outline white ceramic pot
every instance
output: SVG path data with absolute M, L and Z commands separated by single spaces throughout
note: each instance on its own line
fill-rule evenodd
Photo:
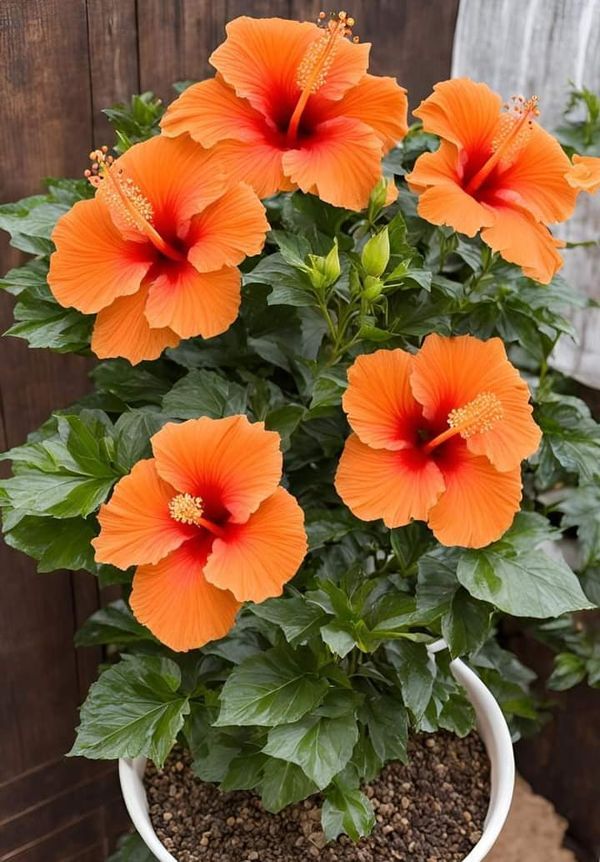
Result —
M 498 704 L 489 690 L 477 675 L 458 658 L 449 665 L 457 681 L 464 687 L 476 713 L 478 730 L 486 748 L 491 765 L 491 796 L 482 837 L 465 858 L 463 862 L 483 862 L 499 835 L 507 817 L 513 794 L 515 769 L 512 742 L 506 722 Z M 148 802 L 143 783 L 143 777 L 147 758 L 139 757 L 134 759 L 120 759 L 119 764 L 119 774 L 122 791 L 128 812 L 138 833 L 159 862 L 177 862 L 176 858 L 168 852 L 155 833 L 148 812 Z M 432 655 L 446 648 L 446 644 L 441 640 L 430 646 L 429 650 Z

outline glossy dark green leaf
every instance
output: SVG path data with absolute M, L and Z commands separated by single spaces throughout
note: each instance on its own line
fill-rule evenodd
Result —
M 292 804 L 300 801 L 317 792 L 317 787 L 305 774 L 301 768 L 293 763 L 273 758 L 269 758 L 264 767 L 261 789 L 261 800 L 265 810 L 275 813 Z
M 163 412 L 170 417 L 180 419 L 187 419 L 205 416 L 216 418 L 245 413 L 247 398 L 247 391 L 244 387 L 212 371 L 190 371 L 185 377 L 178 381 L 163 399 Z

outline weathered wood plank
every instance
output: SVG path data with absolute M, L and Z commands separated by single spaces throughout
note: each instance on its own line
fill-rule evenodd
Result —
M 208 63 L 208 56 L 223 38 L 227 11 L 225 2 L 213 3 L 208 0 L 144 0 L 138 4 L 139 77 L 141 90 L 153 90 L 159 97 L 168 102 L 175 96 L 171 84 L 184 80 L 198 80 L 215 72 Z
M 138 66 L 136 0 L 87 0 L 87 10 L 93 133 L 94 145 L 99 146 L 110 141 L 108 121 L 101 111 L 117 102 L 127 102 L 140 88 Z
M 454 41 L 453 75 L 464 75 L 483 80 L 506 97 L 517 94 L 540 96 L 541 123 L 550 130 L 559 126 L 571 81 L 578 86 L 585 85 L 596 92 L 600 91 L 600 4 L 595 0 L 499 0 L 483 3 L 478 0 L 461 0 Z M 554 358 L 555 366 L 591 387 L 600 388 L 600 309 L 577 313 L 574 317 L 581 341 L 579 346 L 563 338 Z M 569 250 L 565 254 L 564 275 L 591 297 L 600 298 L 600 247 Z M 581 194 L 575 218 L 555 231 L 558 235 L 572 242 L 600 238 L 600 195 L 593 198 Z

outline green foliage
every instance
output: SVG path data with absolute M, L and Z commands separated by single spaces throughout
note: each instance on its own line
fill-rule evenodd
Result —
M 475 668 L 501 704 L 515 738 L 532 731 L 541 720 L 541 706 L 530 691 L 534 675 L 497 641 L 506 617 L 515 617 L 556 654 L 550 689 L 563 689 L 585 680 L 600 685 L 598 638 L 570 615 L 600 601 L 600 427 L 568 382 L 551 370 L 549 357 L 559 337 L 573 335 L 569 311 L 587 306 L 560 277 L 540 286 L 503 261 L 481 242 L 423 222 L 403 178 L 420 153 L 436 149 L 437 139 L 414 126 L 403 143 L 386 157 L 384 169 L 398 178 L 398 201 L 385 206 L 386 184 L 380 182 L 363 214 L 333 207 L 298 191 L 265 201 L 271 226 L 264 253 L 244 263 L 241 315 L 226 333 L 210 340 L 190 339 L 157 360 L 134 366 L 120 359 L 98 363 L 92 373 L 94 391 L 71 409 L 55 414 L 25 443 L 2 456 L 12 461 L 12 475 L 0 483 L 6 543 L 34 557 L 41 573 L 61 568 L 91 571 L 103 585 L 123 582 L 125 597 L 98 610 L 77 633 L 77 646 L 109 646 L 110 661 L 84 703 L 74 753 L 101 759 L 142 754 L 161 764 L 177 739 L 191 748 L 196 774 L 226 790 L 254 789 L 271 812 L 320 791 L 327 839 L 346 832 L 354 841 L 374 827 L 374 811 L 361 789 L 388 761 L 406 758 L 408 734 L 446 729 L 464 736 L 476 725 L 473 710 L 450 670 L 450 660 L 461 655 Z M 97 533 L 97 512 L 117 481 L 141 458 L 151 457 L 150 438 L 168 421 L 227 416 L 242 412 L 282 435 L 284 482 L 304 509 L 309 548 L 305 564 L 282 596 L 243 609 L 228 637 L 182 656 L 164 648 L 131 614 L 126 599 L 132 574 L 96 564 L 90 542 Z M 444 548 L 420 521 L 393 530 L 354 518 L 335 493 L 334 476 L 348 429 L 342 406 L 349 367 L 357 356 L 384 347 L 415 351 L 431 331 L 501 339 L 532 389 L 536 419 L 545 434 L 539 452 L 524 466 L 524 508 L 503 538 L 482 549 Z M 93 319 L 57 305 L 47 284 L 52 229 L 60 216 L 93 192 L 85 181 L 49 180 L 47 193 L 0 206 L 0 227 L 10 232 L 13 245 L 34 257 L 2 278 L 0 286 L 16 297 L 15 322 L 8 333 L 57 351 L 88 353 Z M 160 101 L 148 92 L 106 112 L 115 130 L 117 154 L 156 133 L 162 112 Z M 574 93 L 570 108 L 586 106 L 586 120 L 569 120 L 562 142 L 580 152 L 595 152 L 598 135 L 598 101 L 586 90 Z M 127 839 L 114 860 L 145 860 L 136 838 Z M 431 658 L 427 646 L 442 636 L 450 649 Z
M 81 722 L 70 756 L 83 755 L 92 759 L 105 759 L 146 755 L 158 765 L 162 765 L 183 725 L 185 717 L 189 712 L 189 698 L 178 691 L 181 684 L 180 668 L 171 659 L 155 656 L 125 656 L 120 663 L 104 671 L 91 688 L 88 697 L 81 710 Z
M 558 136 L 560 141 L 570 154 L 574 152 L 594 156 L 600 156 L 600 96 L 584 86 L 580 88 L 573 86 L 570 92 L 570 97 L 564 113 L 565 124 L 558 129 Z
M 137 833 L 132 833 L 119 840 L 117 851 L 108 858 L 107 862 L 155 862 L 155 858 L 150 852 L 143 841 Z

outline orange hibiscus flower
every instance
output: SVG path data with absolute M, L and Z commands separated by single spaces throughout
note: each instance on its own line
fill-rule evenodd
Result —
M 503 344 L 497 337 L 485 342 L 470 336 L 448 338 L 429 334 L 417 356 L 400 349 L 379 351 L 358 357 L 348 373 L 349 384 L 342 403 L 354 433 L 347 440 L 336 475 L 336 490 L 356 516 L 366 521 L 382 518 L 389 528 L 406 525 L 413 519 L 426 521 L 442 544 L 480 548 L 499 538 L 507 530 L 519 508 L 522 488 L 520 462 L 538 448 L 541 432 L 533 420 L 527 386 L 507 358 Z
M 420 216 L 433 224 L 450 226 L 460 233 L 473 237 L 480 229 L 482 240 L 506 260 L 522 267 L 525 274 L 546 284 L 563 264 L 557 249 L 565 244 L 553 237 L 546 225 L 567 219 L 573 211 L 577 192 L 564 178 L 571 164 L 558 142 L 534 121 L 539 114 L 536 97 L 527 101 L 515 97 L 509 110 L 501 111 L 501 98 L 486 85 L 463 78 L 437 84 L 432 95 L 423 101 L 415 113 L 423 122 L 424 130 L 440 135 L 441 144 L 437 152 L 420 155 L 407 179 L 411 188 L 420 194 L 418 209 Z
M 72 306 L 87 314 L 97 313 L 91 347 L 99 358 L 123 356 L 133 363 L 158 357 L 165 347 L 175 347 L 181 339 L 199 335 L 207 339 L 226 330 L 237 317 L 240 301 L 240 273 L 236 266 L 246 256 L 260 252 L 268 226 L 262 204 L 249 186 L 241 183 L 232 186 L 214 159 L 187 136 L 174 140 L 158 137 L 133 146 L 116 161 L 106 154 L 106 147 L 91 154 L 94 170 L 86 172 L 97 191 L 94 199 L 78 202 L 58 222 L 51 236 L 57 248 L 51 259 L 48 281 L 56 300 L 65 307 Z
M 232 626 L 241 601 L 257 602 L 282 593 L 283 585 L 295 575 L 307 550 L 303 512 L 294 497 L 278 485 L 283 471 L 279 434 L 264 430 L 264 423 L 249 423 L 245 416 L 238 415 L 222 419 L 199 418 L 179 424 L 168 424 L 151 439 L 154 458 L 138 462 L 129 474 L 117 483 L 110 501 L 99 509 L 100 535 L 93 541 L 97 561 L 124 569 L 136 565 L 130 602 L 134 615 L 171 649 L 184 652 L 224 636 Z
M 190 87 L 168 109 L 161 123 L 163 134 L 173 137 L 186 132 L 206 148 L 214 147 L 221 162 L 234 178 L 247 181 L 261 197 L 298 188 L 332 204 L 359 211 L 367 204 L 370 193 L 381 175 L 381 157 L 407 133 L 407 102 L 405 92 L 393 78 L 367 75 L 370 45 L 347 41 L 354 21 L 342 12 L 328 19 L 321 13 L 321 27 L 309 22 L 241 17 L 227 24 L 227 39 L 209 58 L 218 76 Z
M 572 187 L 578 191 L 585 191 L 590 194 L 594 194 L 600 190 L 600 157 L 583 156 L 575 154 L 572 159 L 573 164 L 567 172 L 565 176 L 566 180 Z

